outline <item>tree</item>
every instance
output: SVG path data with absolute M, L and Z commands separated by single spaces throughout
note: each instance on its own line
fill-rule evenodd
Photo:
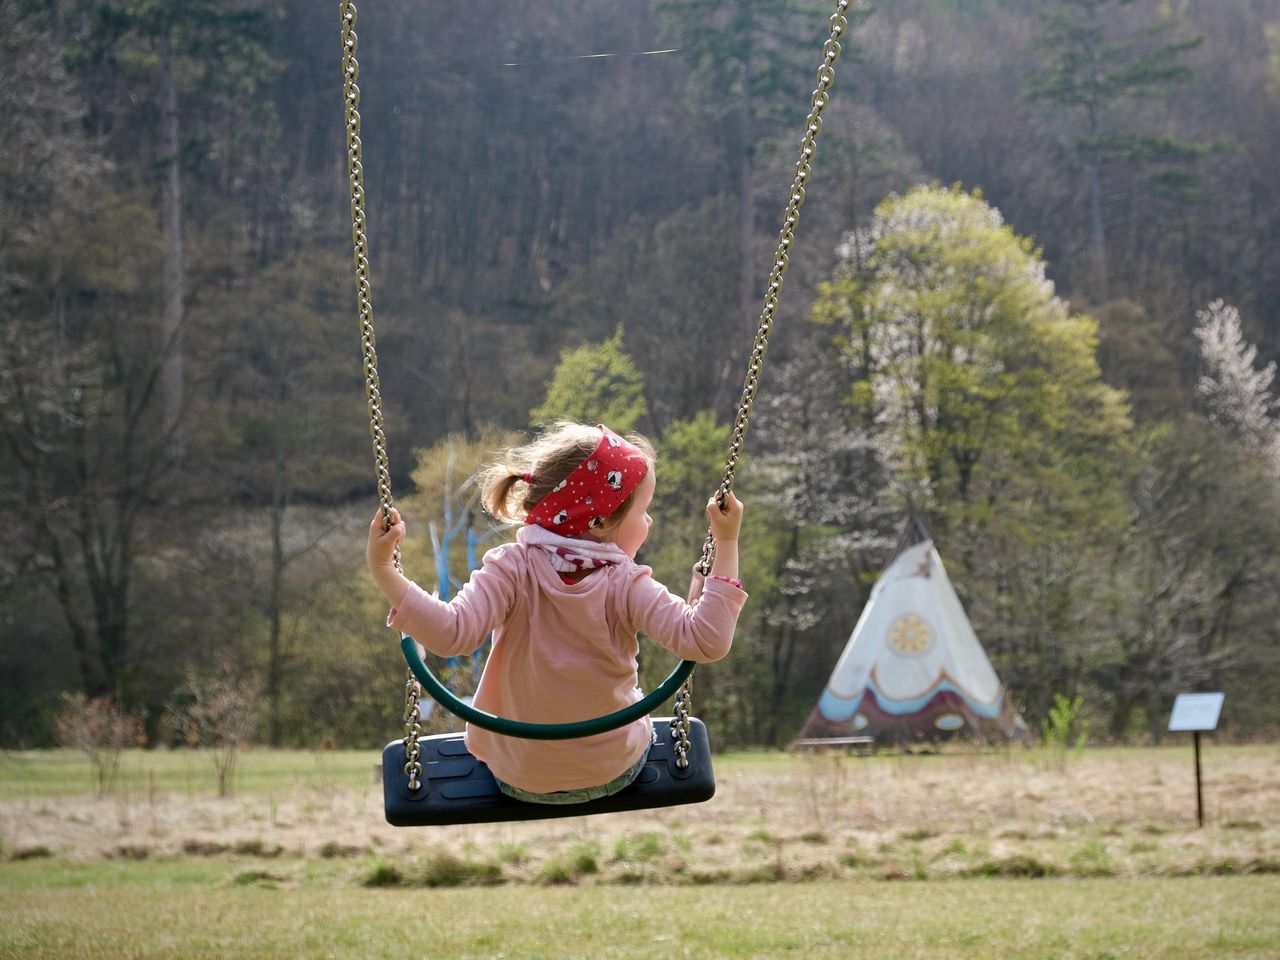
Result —
M 586 344 L 563 352 L 542 404 L 530 412 L 531 421 L 538 426 L 562 419 L 591 423 L 602 422 L 620 434 L 633 430 L 646 415 L 647 409 L 644 397 L 644 379 L 623 347 L 623 327 L 619 326 L 611 338 L 600 343 Z
M 0 504 L 10 533 L 4 553 L 5 580 L 18 585 L 31 623 L 37 603 L 47 596 L 60 614 L 75 658 L 78 686 L 90 697 L 112 696 L 132 708 L 134 695 L 128 682 L 131 593 L 140 555 L 161 549 L 162 538 L 145 530 L 142 511 L 164 486 L 166 469 L 156 437 L 156 397 L 160 357 L 148 319 L 158 301 L 155 278 L 160 251 L 154 224 L 141 204 L 99 186 L 108 166 L 79 126 L 85 110 L 62 66 L 62 53 L 42 24 L 7 4 L 2 13 L 8 26 L 2 40 L 11 78 L 0 93 L 15 130 L 0 148 L 0 263 L 4 337 L 0 343 L 1 461 L 10 480 L 0 492 Z
M 1257 680 L 1275 679 L 1275 663 L 1266 650 L 1274 641 L 1278 605 L 1273 583 L 1280 572 L 1272 546 L 1280 535 L 1280 508 L 1273 474 L 1256 451 L 1190 417 L 1179 424 L 1164 425 L 1141 432 L 1126 482 L 1129 520 L 1121 529 L 1099 595 L 1107 610 L 1111 636 L 1091 665 L 1097 683 L 1110 694 L 1109 730 L 1115 740 L 1126 737 L 1137 714 L 1156 743 L 1162 738 L 1167 708 L 1176 692 L 1228 684 L 1249 663 L 1261 668 Z
M 115 69 L 125 69 L 154 84 L 158 100 L 158 136 L 143 142 L 156 143 L 155 164 L 159 172 L 159 218 L 163 247 L 162 375 L 160 381 L 164 431 L 171 439 L 171 452 L 180 460 L 185 448 L 181 427 L 186 390 L 183 339 L 188 297 L 187 259 L 184 220 L 183 175 L 200 151 L 208 151 L 208 144 L 184 132 L 184 95 L 241 116 L 255 112 L 240 107 L 250 101 L 268 69 L 264 12 L 254 2 L 231 4 L 210 0 L 80 0 L 73 15 L 90 25 L 72 62 L 85 67 L 106 63 Z M 129 105 L 111 104 L 107 109 L 129 111 Z
M 1200 355 L 1203 372 L 1197 383 L 1196 392 L 1210 422 L 1218 425 L 1233 437 L 1271 457 L 1280 472 L 1280 403 L 1270 392 L 1277 371 L 1275 361 L 1255 370 L 1257 348 L 1243 340 L 1239 311 L 1218 298 L 1196 314 L 1197 324 L 1194 333 L 1200 343 Z
M 265 505 L 270 536 L 269 559 L 263 571 L 258 556 L 241 558 L 258 572 L 253 594 L 266 620 L 267 642 L 254 645 L 265 651 L 265 689 L 268 744 L 281 745 L 283 688 L 288 684 L 291 655 L 283 630 L 292 606 L 302 602 L 290 587 L 289 569 L 335 532 L 332 524 L 306 529 L 295 524 L 291 509 L 297 501 L 322 501 L 358 488 L 372 473 L 355 371 L 356 356 L 350 349 L 349 289 L 342 282 L 345 264 L 319 250 L 307 249 L 280 261 L 220 296 L 210 296 L 191 310 L 186 341 L 192 346 L 191 379 L 212 415 L 192 420 L 187 435 L 198 441 L 186 456 L 191 472 L 184 493 L 193 502 L 248 500 L 254 510 Z
M 729 330 L 738 332 L 758 315 L 757 292 L 765 273 L 757 269 L 755 166 L 757 150 L 761 142 L 785 129 L 785 121 L 795 122 L 797 111 L 787 109 L 791 104 L 805 105 L 820 46 L 821 26 L 825 25 L 824 8 L 814 3 L 770 0 L 653 0 L 657 18 L 679 46 L 697 57 L 688 84 L 695 114 L 708 115 L 719 124 L 719 137 L 737 198 L 737 322 Z M 867 15 L 866 10 L 850 9 L 846 15 L 852 25 Z M 847 54 L 851 45 L 850 30 L 840 41 Z
M 825 349 L 811 339 L 775 372 L 777 384 L 756 406 L 754 440 L 762 452 L 752 460 L 759 504 L 773 520 L 781 535 L 772 578 L 776 588 L 761 595 L 757 656 L 768 665 L 767 688 L 760 693 L 768 709 L 761 735 L 767 744 L 780 744 L 784 730 L 802 721 L 848 635 L 870 570 L 892 546 L 899 507 L 888 492 L 879 443 L 873 431 L 844 400 L 849 374 L 840 351 Z M 818 326 L 818 336 L 825 338 L 829 331 Z
M 1206 153 L 1209 145 L 1142 129 L 1125 108 L 1161 97 L 1166 97 L 1195 78 L 1185 60 L 1186 55 L 1200 44 L 1202 38 L 1184 35 L 1173 19 L 1124 29 L 1118 12 L 1135 0 L 1047 0 L 1033 45 L 1047 56 L 1043 69 L 1032 77 L 1023 92 L 1027 100 L 1049 104 L 1070 113 L 1079 123 L 1071 147 L 1083 163 L 1087 189 L 1096 304 L 1108 298 L 1106 219 L 1104 205 L 1107 201 L 1106 171 L 1109 164 L 1125 164 L 1136 169 L 1158 164 L 1158 169 L 1148 180 L 1148 186 L 1189 200 L 1198 182 L 1196 174 L 1185 170 L 1187 162 Z
M 188 668 L 185 688 L 179 691 L 169 708 L 168 721 L 182 736 L 188 746 L 209 748 L 216 771 L 219 797 L 231 797 L 240 751 L 251 742 L 258 726 L 262 694 L 261 680 L 227 658 L 220 658 L 210 665 Z
M 652 223 L 636 217 L 617 232 L 609 246 L 579 272 L 557 304 L 554 317 L 582 337 L 599 337 L 601 325 L 620 325 L 626 329 L 627 347 L 645 381 L 646 428 L 655 434 L 672 421 L 686 418 L 726 396 L 738 371 L 730 361 L 735 354 L 731 346 L 740 342 L 731 309 L 735 263 L 734 250 L 723 243 L 724 222 L 733 216 L 732 202 L 722 196 Z
M 111 697 L 86 698 L 83 694 L 63 694 L 61 708 L 55 720 L 55 736 L 61 745 L 82 750 L 89 760 L 94 776 L 98 797 L 105 796 L 113 789 L 118 772 L 121 755 L 125 748 L 142 746 L 145 740 L 142 718 L 124 711 Z
M 847 386 L 849 403 L 877 428 L 895 498 L 927 521 L 945 554 L 959 562 L 955 580 L 1002 676 L 1031 701 L 1033 717 L 1046 714 L 1051 696 L 1077 682 L 1086 654 L 1093 565 L 1086 558 L 1092 533 L 1122 520 L 1121 478 L 1114 465 L 1129 428 L 1123 395 L 1102 383 L 1095 357 L 1095 326 L 1090 318 L 1072 314 L 1057 297 L 1030 240 L 1018 237 L 978 195 L 955 188 L 923 187 L 883 201 L 867 231 L 849 243 L 850 259 L 820 291 L 814 315 L 831 326 L 854 378 Z
M 459 435 L 452 435 L 429 448 L 414 451 L 415 465 L 412 476 L 414 492 L 401 500 L 401 510 L 412 525 L 412 537 L 403 544 L 405 562 L 415 569 L 433 571 L 440 595 L 446 597 L 467 580 L 471 568 L 468 561 L 480 561 L 479 549 L 497 546 L 504 531 L 485 518 L 479 504 L 480 491 L 475 482 L 476 475 L 485 467 L 501 458 L 503 451 L 522 442 L 520 434 L 494 426 L 486 426 L 472 439 Z M 468 535 L 446 541 L 444 535 L 452 527 Z M 441 575 L 445 570 L 456 583 L 441 583 Z M 425 540 L 431 544 L 430 551 L 421 545 Z M 469 551 L 468 537 L 475 538 Z M 422 574 L 423 580 L 429 582 L 430 576 Z

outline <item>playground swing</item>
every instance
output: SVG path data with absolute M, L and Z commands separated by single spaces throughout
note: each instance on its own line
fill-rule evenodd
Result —
M 412 638 L 402 634 L 401 648 L 410 671 L 405 684 L 405 735 L 387 745 L 383 753 L 384 804 L 387 821 L 396 826 L 435 825 L 539 819 L 671 806 L 708 800 L 716 791 L 705 725 L 690 715 L 693 661 L 682 661 L 657 688 L 632 705 L 607 715 L 574 723 L 535 724 L 494 716 L 462 701 L 431 673 Z M 503 735 L 533 739 L 570 739 L 602 733 L 638 720 L 675 695 L 674 717 L 653 719 L 654 735 L 646 765 L 634 783 L 615 795 L 577 804 L 553 805 L 526 803 L 501 794 L 489 769 L 468 752 L 461 734 L 420 736 L 420 698 L 423 687 L 437 703 L 469 723 Z M 742 449 L 785 276 L 824 113 L 829 102 L 850 0 L 836 0 L 801 143 L 801 151 L 791 186 L 717 496 L 721 503 L 731 490 L 738 459 Z M 364 203 L 358 51 L 355 3 L 347 0 L 341 4 L 343 89 L 356 283 L 364 372 L 379 500 L 385 523 L 389 526 L 392 502 L 376 353 Z M 711 570 L 715 541 L 708 535 L 696 568 L 705 575 Z

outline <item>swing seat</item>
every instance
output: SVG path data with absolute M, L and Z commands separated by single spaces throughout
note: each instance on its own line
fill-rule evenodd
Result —
M 673 718 L 653 718 L 654 739 L 644 768 L 632 784 L 615 795 L 582 803 L 557 805 L 522 802 L 502 793 L 487 766 L 469 753 L 461 733 L 420 737 L 422 773 L 420 789 L 410 792 L 404 768 L 406 760 L 403 740 L 391 741 L 384 749 L 382 767 L 386 821 L 395 826 L 425 826 L 549 819 L 680 805 L 709 800 L 716 793 L 706 726 L 697 718 L 690 718 L 688 767 L 678 769 L 670 730 Z

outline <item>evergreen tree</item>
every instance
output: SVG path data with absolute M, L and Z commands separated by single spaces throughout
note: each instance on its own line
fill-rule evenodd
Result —
M 656 17 L 680 47 L 695 54 L 688 85 L 695 114 L 718 121 L 719 136 L 738 201 L 738 267 L 736 311 L 740 321 L 729 329 L 733 331 L 753 323 L 758 313 L 757 290 L 765 274 L 757 268 L 755 166 L 759 143 L 803 119 L 813 75 L 831 7 L 809 0 L 653 0 Z M 846 15 L 852 24 L 867 15 L 866 11 L 850 10 Z M 846 55 L 852 44 L 849 31 L 840 41 Z
M 1034 46 L 1046 56 L 1042 70 L 1033 76 L 1024 91 L 1026 99 L 1051 105 L 1069 114 L 1076 125 L 1071 147 L 1082 163 L 1087 186 L 1095 303 L 1108 299 L 1107 227 L 1105 205 L 1108 196 L 1107 171 L 1112 164 L 1141 169 L 1158 164 L 1147 185 L 1185 201 L 1191 198 L 1199 177 L 1187 168 L 1187 162 L 1205 153 L 1210 146 L 1156 131 L 1134 117 L 1135 108 L 1169 96 L 1192 81 L 1195 74 L 1185 61 L 1187 54 L 1201 44 L 1202 37 L 1185 35 L 1173 17 L 1153 23 L 1127 27 L 1120 13 L 1135 0 L 1046 0 Z

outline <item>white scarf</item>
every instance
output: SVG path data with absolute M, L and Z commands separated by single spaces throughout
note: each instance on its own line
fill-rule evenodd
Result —
M 517 542 L 528 548 L 535 547 L 544 550 L 554 569 L 562 573 L 579 573 L 599 567 L 632 561 L 629 555 L 614 543 L 597 541 L 592 539 L 561 536 L 535 524 L 526 524 L 517 530 Z

